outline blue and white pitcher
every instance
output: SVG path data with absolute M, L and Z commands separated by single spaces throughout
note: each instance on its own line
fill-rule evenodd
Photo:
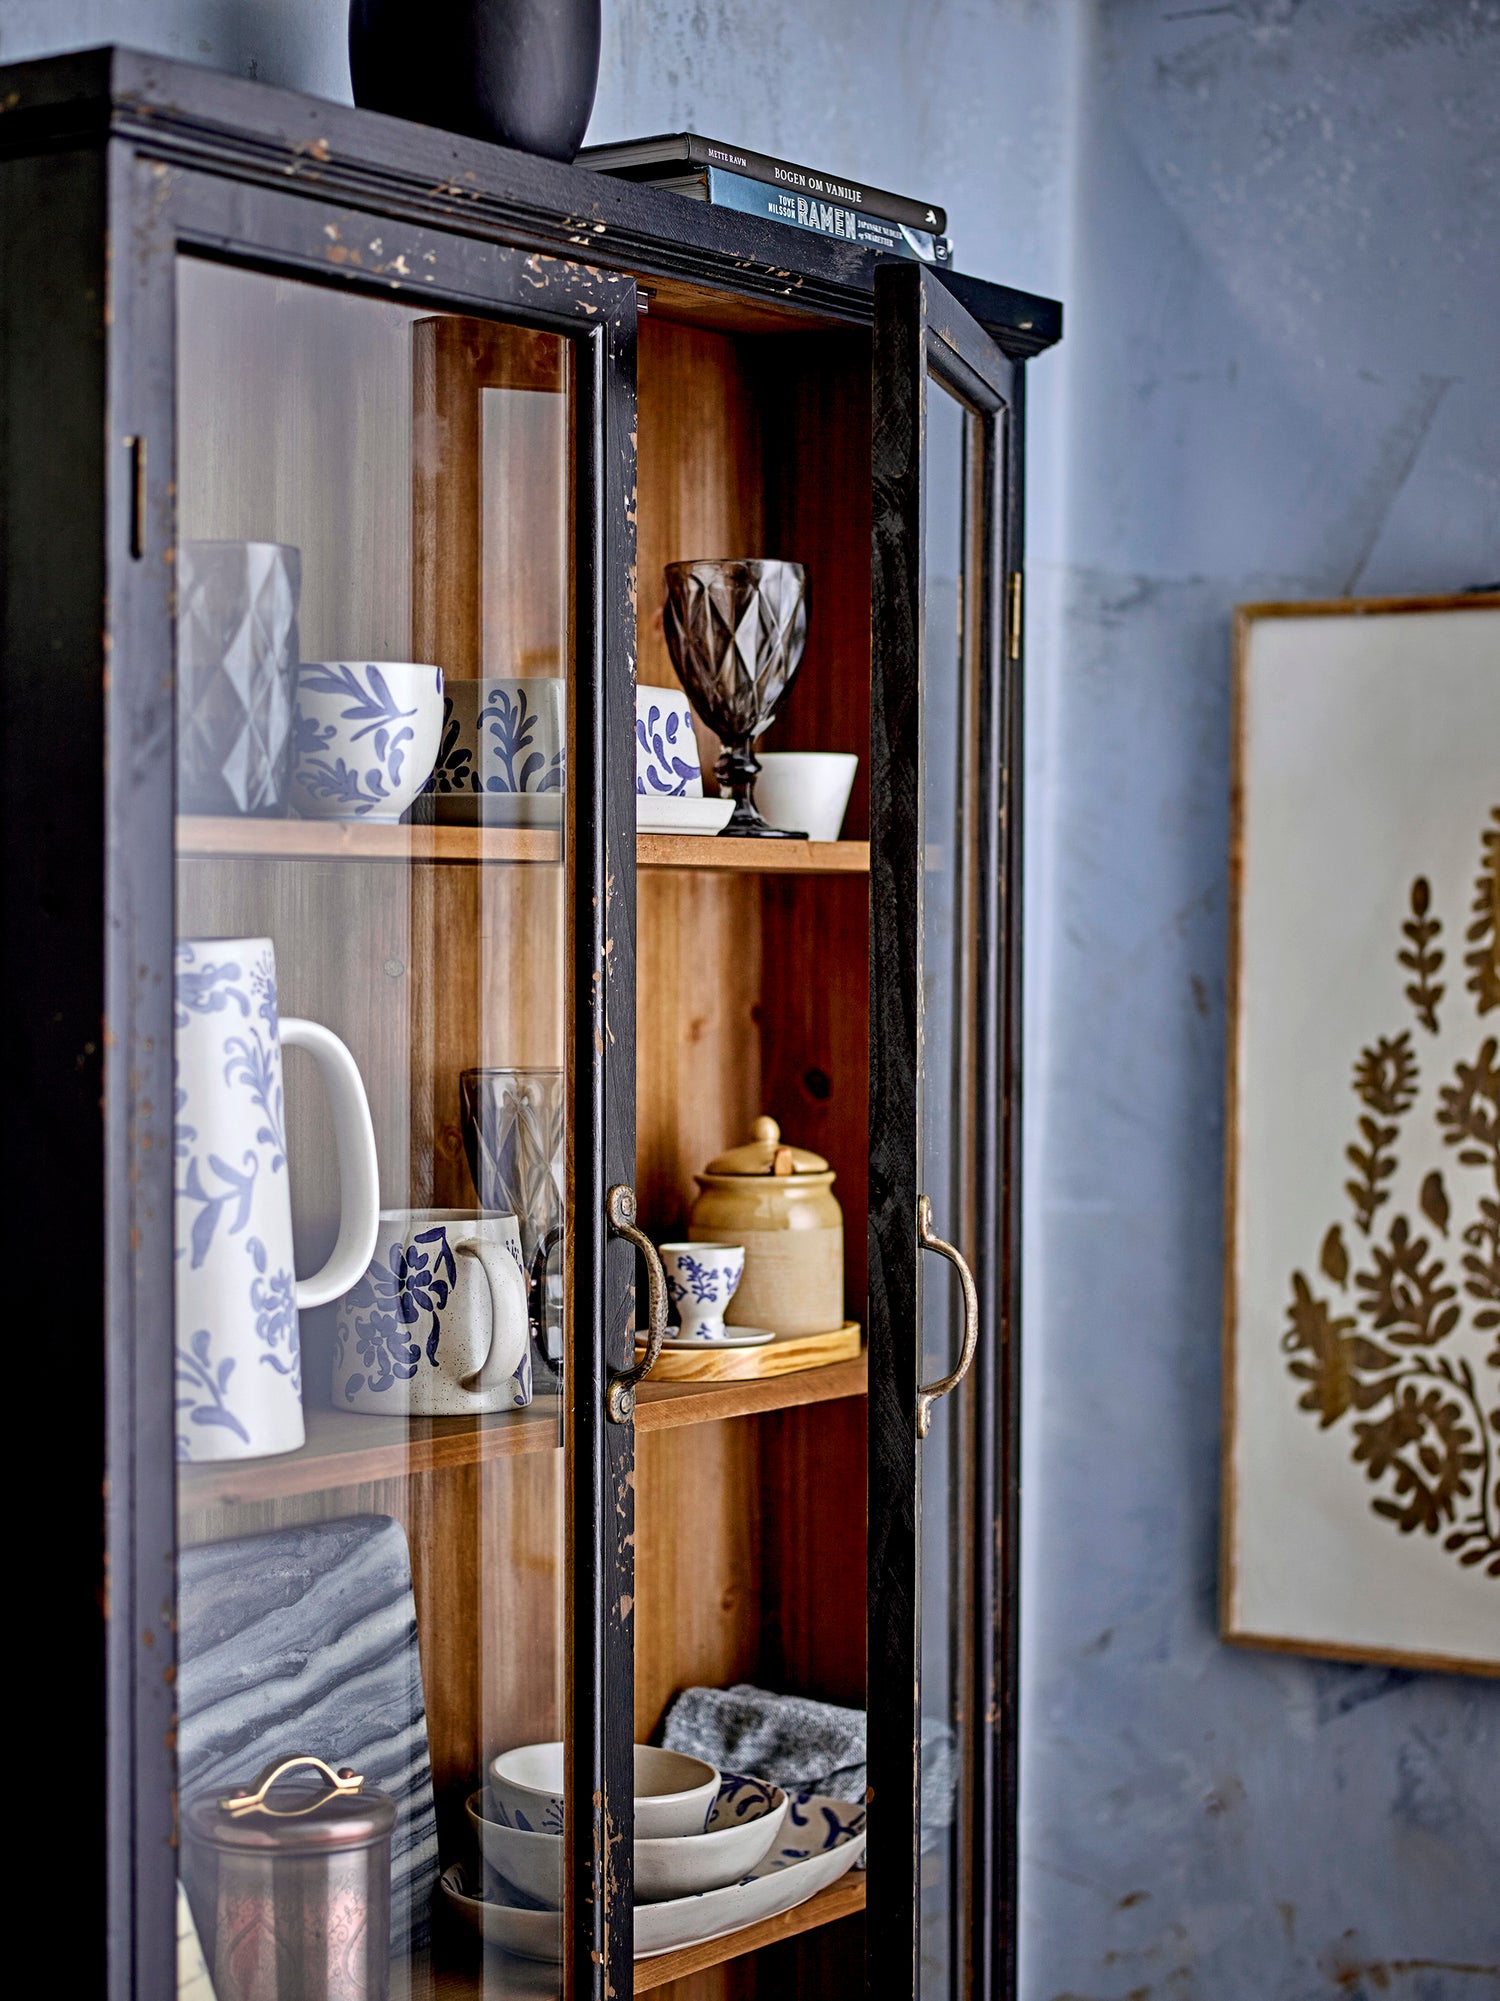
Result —
M 175 955 L 176 1438 L 178 1459 L 192 1462 L 268 1456 L 293 1451 L 305 1443 L 298 1312 L 337 1299 L 364 1274 L 374 1250 L 379 1220 L 378 1168 L 371 1115 L 360 1073 L 347 1047 L 330 1030 L 312 1021 L 279 1018 L 273 942 L 254 938 L 180 940 Z M 308 1279 L 295 1278 L 281 1062 L 282 1044 L 307 1050 L 321 1068 L 331 1108 L 339 1163 L 341 1214 L 337 1242 L 324 1267 Z

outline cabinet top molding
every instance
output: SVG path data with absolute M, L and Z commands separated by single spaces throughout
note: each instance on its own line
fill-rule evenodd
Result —
M 695 288 L 797 316 L 858 325 L 872 320 L 875 253 L 660 191 L 387 116 L 127 49 L 105 46 L 0 68 L 0 157 L 124 138 L 143 156 L 268 187 L 299 187 L 354 207 L 561 256 Z M 1010 357 L 1020 359 L 1042 352 L 1062 338 L 1062 308 L 1058 302 L 945 270 L 937 275 Z

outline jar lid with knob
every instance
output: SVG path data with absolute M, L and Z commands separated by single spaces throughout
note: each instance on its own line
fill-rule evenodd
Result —
M 751 1140 L 719 1155 L 708 1163 L 705 1174 L 709 1176 L 767 1175 L 784 1178 L 807 1174 L 827 1174 L 832 1181 L 828 1160 L 813 1152 L 784 1144 L 778 1122 L 765 1114 L 753 1121 Z

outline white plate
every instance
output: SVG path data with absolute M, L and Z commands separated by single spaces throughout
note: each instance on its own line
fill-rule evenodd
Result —
M 637 830 L 644 833 L 717 835 L 727 823 L 733 811 L 734 801 L 730 798 L 688 797 L 637 793 Z
M 745 1878 L 724 1888 L 635 1907 L 636 1957 L 645 1958 L 722 1937 L 801 1905 L 847 1872 L 865 1851 L 865 1808 L 814 1794 L 793 1795 L 778 1845 Z M 448 1901 L 490 1942 L 520 1956 L 557 1962 L 561 1955 L 561 1920 L 557 1912 L 531 1910 L 466 1894 L 461 1884 L 449 1883 L 459 1873 L 449 1869 L 442 1881 Z
M 668 1338 L 662 1344 L 664 1351 L 703 1353 L 718 1349 L 756 1347 L 768 1344 L 776 1339 L 775 1331 L 771 1330 L 744 1327 L 721 1339 L 709 1340 L 687 1340 Z M 637 1329 L 637 1349 L 644 1350 L 646 1342 L 643 1332 Z

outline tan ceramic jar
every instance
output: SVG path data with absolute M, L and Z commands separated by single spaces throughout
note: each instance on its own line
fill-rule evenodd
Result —
M 744 1274 L 724 1317 L 730 1325 L 769 1328 L 780 1334 L 822 1333 L 839 1329 L 844 1321 L 844 1251 L 842 1211 L 831 1190 L 835 1175 L 821 1156 L 782 1144 L 777 1122 L 764 1116 L 755 1121 L 752 1140 L 714 1159 L 697 1179 L 701 1192 L 691 1211 L 688 1235 L 693 1240 L 742 1245 L 746 1251 Z

